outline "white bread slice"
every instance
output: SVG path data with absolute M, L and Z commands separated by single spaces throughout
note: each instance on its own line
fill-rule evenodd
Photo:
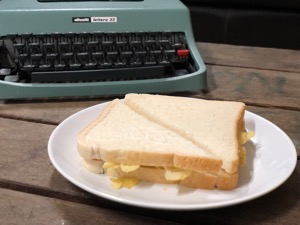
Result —
M 153 167 L 147 167 L 141 166 L 136 170 L 129 172 L 123 172 L 119 167 L 106 170 L 106 175 L 115 178 L 132 178 L 137 179 L 143 181 L 154 183 L 169 184 L 177 184 L 188 187 L 192 188 L 203 189 L 207 189 L 211 190 L 216 188 L 222 190 L 229 190 L 233 189 L 237 186 L 238 180 L 238 173 L 231 175 L 221 171 L 217 174 L 193 171 L 190 176 L 182 180 L 178 180 L 174 181 L 165 179 L 165 169 L 161 168 Z M 86 169 L 94 173 L 102 173 L 97 169 L 102 166 L 102 162 L 97 160 L 84 160 L 85 162 Z
M 242 131 L 244 124 L 244 119 L 245 104 L 240 102 L 218 101 L 205 100 L 182 97 L 178 97 L 144 94 L 128 94 L 125 98 L 125 103 L 133 110 L 155 122 L 162 125 L 178 134 L 223 160 L 222 168 L 229 174 L 234 174 L 238 172 L 239 162 L 239 136 Z
M 218 158 L 197 146 L 170 130 L 145 118 L 132 110 L 116 98 L 102 112 L 99 117 L 80 132 L 77 138 L 77 143 L 78 151 L 82 158 L 87 159 L 97 159 L 109 162 L 120 163 L 132 165 L 155 166 L 172 166 L 183 169 L 189 170 L 204 171 L 214 173 L 218 173 L 221 169 L 222 161 Z

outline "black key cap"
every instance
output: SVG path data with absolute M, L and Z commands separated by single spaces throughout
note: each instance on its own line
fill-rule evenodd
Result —
M 116 62 L 115 64 L 114 62 L 114 67 L 120 68 L 126 66 L 126 63 L 122 62 Z
M 28 56 L 28 54 L 26 53 L 22 54 L 18 54 L 17 57 L 18 60 L 25 60 Z
M 88 52 L 79 52 L 81 53 L 77 53 L 77 57 L 80 59 L 86 59 L 88 55 Z
M 92 56 L 97 59 L 99 59 L 103 57 L 103 52 L 92 52 Z
M 24 43 L 15 43 L 14 45 L 13 43 L 13 48 L 18 49 L 22 49 L 26 46 L 25 45 Z
M 155 44 L 156 41 L 154 40 L 149 39 L 151 40 L 146 40 L 145 43 L 147 45 L 151 45 Z
M 175 49 L 172 49 L 168 50 L 164 50 L 164 54 L 169 55 L 167 56 L 174 55 L 176 54 L 176 50 Z
M 170 66 L 171 64 L 171 62 L 166 60 L 162 60 L 164 61 L 160 61 L 159 64 L 165 66 Z
M 84 65 L 84 68 L 87 69 L 92 69 L 96 68 L 97 64 L 95 63 L 88 63 Z
M 67 42 L 59 42 L 58 45 L 60 48 L 68 48 L 69 47 L 69 43 Z
M 113 42 L 111 41 L 104 41 L 103 40 L 102 45 L 106 47 L 111 46 L 112 46 Z
M 104 68 L 111 68 L 112 64 L 109 62 L 105 62 L 100 65 Z
M 175 49 L 175 50 L 180 49 L 184 46 L 180 43 L 176 43 L 171 46 Z
M 152 66 L 157 64 L 157 62 L 153 61 L 145 61 L 144 64 L 146 66 Z
M 124 51 L 126 52 L 121 52 L 120 55 L 122 57 L 131 57 L 133 53 L 131 52 L 133 51 Z
M 83 47 L 83 43 L 81 42 L 74 42 L 73 45 L 73 47 L 78 48 Z
M 136 62 L 131 62 L 130 65 L 132 67 L 137 67 L 142 66 L 142 63 L 140 62 L 134 61 Z
M 36 54 L 31 54 L 31 58 L 34 60 L 41 60 L 43 55 L 40 53 Z
M 115 52 L 107 52 L 107 56 L 110 58 L 116 58 L 118 56 L 118 52 L 114 51 Z
M 43 45 L 46 50 L 53 50 L 54 48 L 54 43 L 53 43 L 47 42 L 49 43 L 44 43 Z
M 35 65 L 27 64 L 29 65 L 24 65 L 22 69 L 23 70 L 29 72 L 33 71 L 34 70 L 36 66 Z
M 168 45 L 169 44 L 169 40 L 160 40 L 158 41 L 160 45 Z
M 131 45 L 133 46 L 137 46 L 141 45 L 141 41 L 137 40 L 135 41 L 131 41 Z
M 70 52 L 66 52 L 68 53 L 63 53 L 62 52 L 61 57 L 65 59 L 69 59 L 73 57 L 74 55 L 74 53 Z
M 133 54 L 135 54 L 135 56 L 140 56 L 138 57 L 145 56 L 146 56 L 147 52 L 145 51 L 137 51 Z
M 48 53 L 47 55 L 46 53 L 46 58 L 49 59 L 56 59 L 58 55 L 57 53 Z
M 87 42 L 87 44 L 89 47 L 93 47 L 98 45 L 100 43 L 97 41 L 91 41 Z
M 55 70 L 62 70 L 66 69 L 66 65 L 64 64 L 57 64 L 54 66 Z
M 39 48 L 40 47 L 40 43 L 30 43 L 28 44 L 29 48 L 34 49 Z
M 127 43 L 127 41 L 117 41 L 116 44 L 118 47 L 121 47 L 126 45 Z
M 154 56 L 159 56 L 161 54 L 161 50 L 151 50 L 150 53 L 151 54 Z
M 42 64 L 44 65 L 40 65 L 39 68 L 40 71 L 48 71 L 52 68 L 51 67 L 50 65 Z
M 71 70 L 76 70 L 80 69 L 81 65 L 82 64 L 77 64 L 79 63 L 75 64 L 70 64 L 69 66 Z

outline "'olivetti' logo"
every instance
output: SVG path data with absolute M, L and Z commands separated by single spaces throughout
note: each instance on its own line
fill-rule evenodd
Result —
M 113 17 L 115 16 L 111 17 L 72 17 L 72 22 L 75 23 L 116 23 L 117 21 L 117 17 Z
M 91 22 L 91 18 L 89 17 L 73 17 L 72 19 L 73 23 L 90 23 Z

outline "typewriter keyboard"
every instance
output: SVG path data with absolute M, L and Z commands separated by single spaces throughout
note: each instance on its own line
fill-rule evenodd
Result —
M 72 33 L 32 34 L 10 34 L 0 38 L 0 79 L 33 83 L 80 82 L 111 80 L 144 79 L 149 79 L 183 75 L 194 71 L 193 65 L 185 38 L 184 33 L 180 32 L 134 32 L 112 33 L 94 32 L 92 33 Z

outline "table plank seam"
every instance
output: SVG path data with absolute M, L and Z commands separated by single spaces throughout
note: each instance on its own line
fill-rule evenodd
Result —
M 49 120 L 45 120 L 37 119 L 26 117 L 15 116 L 11 116 L 6 114 L 1 114 L 0 112 L 0 118 L 12 120 L 22 121 L 26 122 L 42 124 L 47 125 L 52 125 L 56 126 L 60 124 L 58 122 L 54 122 Z
M 231 68 L 238 69 L 236 68 L 247 69 L 252 69 L 264 71 L 282 72 L 289 73 L 300 73 L 300 72 L 296 72 L 291 70 L 277 69 L 266 68 L 260 67 L 246 66 L 236 65 L 232 65 L 217 63 L 207 62 L 203 62 L 206 64 L 204 65 L 211 66 L 217 66 Z
M 101 202 L 101 207 L 111 207 L 110 204 L 114 207 L 117 203 L 100 198 L 96 198 L 90 194 L 88 193 L 84 193 L 81 195 L 74 195 L 70 193 L 66 193 L 59 191 L 54 190 L 50 188 L 46 188 L 38 186 L 30 185 L 23 183 L 18 182 L 5 179 L 0 179 L 0 188 L 10 190 L 37 195 L 39 196 L 57 199 L 72 202 L 77 203 L 94 206 L 99 206 L 99 202 Z

